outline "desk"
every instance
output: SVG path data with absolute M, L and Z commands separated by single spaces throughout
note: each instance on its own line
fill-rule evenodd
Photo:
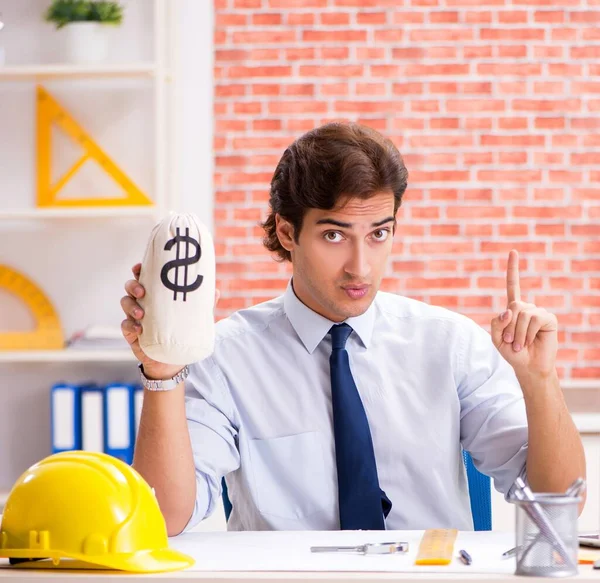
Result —
M 482 582 L 490 580 L 509 583 L 540 580 L 536 578 L 518 578 L 514 575 L 515 559 L 499 561 L 501 553 L 513 545 L 514 537 L 512 533 L 492 532 L 460 532 L 455 547 L 455 553 L 461 548 L 467 549 L 473 557 L 473 565 L 467 567 L 455 559 L 449 566 L 418 567 L 413 564 L 422 531 L 352 532 L 302 532 L 188 533 L 169 540 L 172 547 L 193 555 L 197 562 L 195 566 L 185 571 L 147 575 L 99 571 L 62 571 L 14 569 L 0 562 L 0 579 L 13 577 L 15 581 L 37 583 L 49 577 L 75 583 L 90 581 L 109 581 L 117 577 L 133 581 L 141 581 L 150 578 L 191 580 L 200 582 L 233 583 L 340 583 L 346 581 L 363 583 L 396 581 L 422 583 L 436 583 L 442 581 L 459 581 Z M 385 541 L 408 541 L 411 549 L 407 555 L 372 556 L 331 554 L 315 555 L 309 552 L 310 545 L 355 543 Z M 600 571 L 594 570 L 591 565 L 579 565 L 578 580 L 600 581 Z

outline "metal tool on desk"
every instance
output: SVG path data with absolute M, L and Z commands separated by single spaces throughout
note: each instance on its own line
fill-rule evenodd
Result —
M 407 553 L 409 546 L 408 542 L 383 542 L 381 543 L 367 543 L 362 545 L 352 546 L 314 546 L 310 548 L 311 552 L 319 553 L 324 552 L 354 552 L 364 554 L 384 554 Z

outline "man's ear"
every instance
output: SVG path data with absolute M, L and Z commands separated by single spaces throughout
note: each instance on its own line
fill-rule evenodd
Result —
M 291 223 L 284 219 L 278 214 L 276 214 L 276 232 L 281 245 L 286 250 L 290 252 L 292 251 L 294 245 L 294 241 L 293 237 L 294 233 L 294 229 Z

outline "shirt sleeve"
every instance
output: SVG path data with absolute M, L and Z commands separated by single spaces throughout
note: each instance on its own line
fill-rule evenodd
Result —
M 226 474 L 237 469 L 240 464 L 235 407 L 223 375 L 214 359 L 210 357 L 190 366 L 190 372 L 185 385 L 186 395 L 185 400 L 186 414 L 196 472 L 196 499 L 193 513 L 184 531 L 190 529 L 212 513 L 222 492 L 221 480 Z
M 526 481 L 526 463 L 528 447 L 528 429 L 525 405 L 522 391 L 513 369 L 504 359 L 493 344 L 490 334 L 467 318 L 459 343 L 457 388 L 460 401 L 461 421 L 460 427 L 461 443 L 464 449 L 469 452 L 477 469 L 494 480 L 494 487 L 508 499 L 512 494 L 516 478 L 520 476 Z

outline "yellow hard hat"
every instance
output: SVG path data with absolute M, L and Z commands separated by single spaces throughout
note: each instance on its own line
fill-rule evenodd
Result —
M 117 458 L 102 453 L 82 451 L 69 451 L 52 455 L 31 466 L 17 481 L 13 487 L 6 502 L 0 530 L 0 557 L 19 559 L 52 559 L 53 562 L 23 563 L 31 567 L 53 565 L 63 567 L 75 566 L 81 562 L 106 568 L 137 572 L 154 572 L 179 570 L 193 565 L 194 561 L 191 557 L 169 548 L 166 525 L 153 491 L 137 471 Z

